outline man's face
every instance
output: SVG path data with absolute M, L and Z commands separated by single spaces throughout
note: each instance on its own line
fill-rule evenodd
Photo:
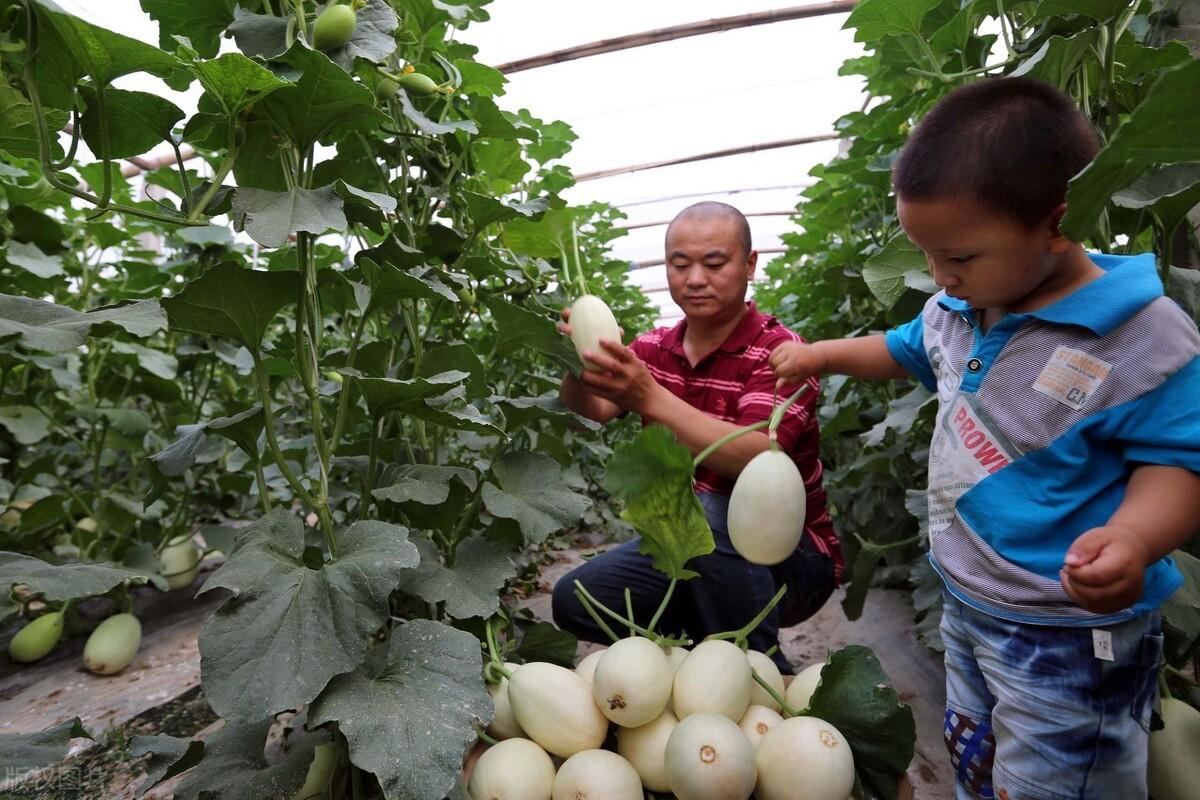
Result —
M 911 241 L 924 252 L 934 281 L 951 296 L 968 302 L 976 309 L 1003 308 L 1014 312 L 1036 302 L 1054 276 L 1057 260 L 1055 256 L 1056 244 L 1062 237 L 1053 233 L 1048 225 L 1030 230 L 971 201 L 946 199 L 918 201 L 897 200 L 898 219 Z
M 757 257 L 756 251 L 744 252 L 738 234 L 738 225 L 732 220 L 721 217 L 686 217 L 675 221 L 669 230 L 666 241 L 666 264 L 668 287 L 672 298 L 688 319 L 717 319 L 738 312 L 744 304 L 749 281 L 753 278 Z

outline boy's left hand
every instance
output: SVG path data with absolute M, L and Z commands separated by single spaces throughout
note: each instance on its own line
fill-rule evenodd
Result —
M 1113 613 L 1129 607 L 1140 597 L 1143 589 L 1144 571 L 1150 560 L 1150 551 L 1139 534 L 1128 527 L 1109 525 L 1089 530 L 1075 540 L 1066 554 L 1064 568 L 1060 570 L 1060 579 L 1066 593 L 1082 607 L 1094 613 L 1103 614 Z

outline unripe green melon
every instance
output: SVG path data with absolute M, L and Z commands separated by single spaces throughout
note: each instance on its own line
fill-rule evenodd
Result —
M 323 51 L 333 51 L 345 46 L 352 37 L 357 21 L 355 11 L 348 5 L 332 5 L 324 10 L 317 18 L 313 30 L 312 45 L 315 49 Z
M 141 637 L 141 623 L 133 614 L 124 613 L 112 616 L 102 622 L 92 633 L 85 644 L 84 661 L 86 668 L 96 674 L 105 675 L 115 674 L 126 668 L 132 661 L 140 645 Z
M 50 652 L 63 636 L 64 620 L 62 612 L 50 612 L 39 617 L 28 624 L 17 633 L 10 642 L 9 649 L 12 659 L 17 662 L 27 663 L 39 660 Z

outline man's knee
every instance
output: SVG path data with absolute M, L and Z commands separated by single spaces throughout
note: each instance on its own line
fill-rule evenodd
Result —
M 561 629 L 573 632 L 578 629 L 581 615 L 585 613 L 578 599 L 574 593 L 574 571 L 560 578 L 555 584 L 552 590 L 551 607 L 553 623 Z

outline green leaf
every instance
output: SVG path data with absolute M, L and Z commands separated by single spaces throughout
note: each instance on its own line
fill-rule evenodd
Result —
M 519 452 L 506 454 L 491 466 L 500 487 L 488 482 L 483 485 L 482 498 L 487 511 L 495 516 L 516 520 L 529 543 L 539 543 L 551 534 L 576 523 L 591 504 L 588 498 L 573 491 L 563 479 L 561 466 L 550 457 L 538 453 Z
M 301 280 L 298 272 L 268 272 L 248 270 L 232 262 L 222 262 L 187 284 L 181 292 L 162 301 L 173 330 L 220 336 L 232 339 L 253 351 L 257 349 L 265 331 L 281 308 L 296 301 Z
M 293 85 L 275 90 L 256 105 L 256 110 L 269 120 L 303 153 L 316 142 L 331 142 L 333 134 L 342 132 L 348 128 L 369 131 L 389 122 L 389 118 L 377 108 L 372 91 L 359 83 L 322 53 L 311 50 L 297 41 L 282 59 L 302 73 Z
M 574 668 L 578 641 L 576 636 L 547 622 L 536 622 L 525 629 L 520 639 L 516 654 L 523 662 L 544 661 L 568 668 Z
M 874 654 L 866 647 L 852 645 L 829 654 L 821 673 L 821 680 L 811 699 L 808 714 L 830 723 L 847 738 L 853 752 L 856 770 L 863 785 L 886 800 L 895 800 L 900 780 L 912 759 L 916 742 L 915 722 L 911 708 L 901 703 L 896 691 L 889 686 L 887 677 Z
M 41 57 L 51 50 L 62 60 L 51 67 L 58 73 L 56 77 L 63 85 L 73 86 L 81 76 L 90 76 L 95 86 L 106 86 L 120 76 L 136 72 L 147 72 L 164 78 L 179 68 L 180 62 L 168 53 L 137 40 L 90 24 L 79 18 L 64 12 L 49 0 L 34 0 L 39 22 L 38 79 L 42 80 L 45 64 Z M 69 107 L 53 102 L 55 108 Z
M 67 352 L 84 344 L 89 335 L 102 335 L 114 329 L 121 329 L 135 336 L 144 337 L 163 329 L 166 324 L 166 316 L 157 300 L 140 301 L 128 305 L 85 312 L 79 312 L 63 306 L 31 298 L 0 294 L 0 337 L 15 336 L 24 348 L 59 353 Z
M 1043 80 L 1061 89 L 1066 90 L 1080 63 L 1085 59 L 1094 57 L 1092 49 L 1099 35 L 1099 29 L 1092 28 L 1069 37 L 1050 36 L 1036 52 L 1027 58 L 1010 74 L 1014 77 L 1023 76 Z
M 401 105 L 402 112 L 421 132 L 432 136 L 436 136 L 461 131 L 473 135 L 478 134 L 478 127 L 473 120 L 451 120 L 443 122 L 436 121 L 426 116 L 414 106 L 406 91 L 402 88 L 394 95 Z
M 843 612 L 848 620 L 857 620 L 861 615 L 876 567 L 883 557 L 887 549 L 865 540 L 854 532 L 859 548 L 853 564 L 848 585 L 842 601 Z
M 498 329 L 497 355 L 514 355 L 530 349 L 547 355 L 563 368 L 577 374 L 583 368 L 571 341 L 557 330 L 555 323 L 550 318 L 511 303 L 494 295 L 484 301 L 495 321 Z
M 476 472 L 460 467 L 414 464 L 401 466 L 396 470 L 394 482 L 385 487 L 377 488 L 372 491 L 373 496 L 396 503 L 417 502 L 427 505 L 438 505 L 446 501 L 450 492 L 450 481 L 456 478 L 471 490 L 475 489 L 477 482 Z
M 75 718 L 33 734 L 0 734 L 0 773 L 7 779 L 20 779 L 50 765 L 58 763 L 66 757 L 71 740 L 75 738 L 86 738 L 94 741 L 95 737 L 87 731 L 79 717 Z
M 60 565 L 52 565 L 34 557 L 10 552 L 0 552 L 0 594 L 6 596 L 14 584 L 25 584 L 33 595 L 42 595 L 48 602 L 57 603 L 72 599 L 104 594 L 117 585 L 126 580 L 136 583 L 145 583 L 147 578 L 144 574 L 105 563 L 72 563 Z
M 1193 269 L 1186 269 L 1172 266 L 1169 271 L 1167 283 L 1168 295 L 1190 314 L 1193 320 L 1200 324 L 1200 271 Z
M 856 29 L 855 42 L 873 42 L 886 36 L 909 34 L 916 36 L 921 36 L 921 22 L 926 13 L 940 4 L 940 0 L 863 0 L 856 5 L 843 25 L 843 29 L 852 28 Z
M 1061 228 L 1074 241 L 1082 242 L 1092 233 L 1108 200 L 1117 190 L 1127 186 L 1153 165 L 1200 161 L 1200 138 L 1194 134 L 1200 127 L 1200 104 L 1186 100 L 1200 96 L 1200 59 L 1163 73 L 1155 82 L 1144 99 L 1117 130 L 1095 160 L 1070 181 L 1067 199 L 1068 209 Z
M 462 84 L 459 88 L 460 92 L 467 95 L 497 96 L 504 94 L 504 85 L 508 82 L 503 73 L 489 66 L 473 61 L 461 59 L 453 61 L 462 76 Z
M 24 243 L 17 241 L 9 241 L 1 254 L 9 265 L 20 268 L 40 278 L 51 278 L 65 274 L 61 257 L 47 255 L 34 243 Z
M 159 43 L 163 50 L 172 50 L 176 43 L 174 35 L 185 35 L 199 54 L 209 60 L 218 54 L 221 33 L 234 21 L 235 0 L 207 0 L 203 3 L 192 0 L 140 0 L 141 9 L 159 24 Z
M 398 205 L 396 200 L 391 195 L 363 190 L 349 184 L 342 180 L 338 180 L 332 185 L 335 191 L 345 202 L 371 206 L 387 214 L 394 214 Z
M 888 307 L 894 305 L 909 287 L 932 295 L 938 289 L 930 275 L 925 255 L 902 234 L 891 240 L 882 250 L 871 257 L 863 266 L 862 275 L 869 289 L 881 303 Z
M 456 304 L 460 301 L 453 288 L 447 284 L 448 274 L 438 268 L 419 266 L 404 270 L 387 263 L 380 265 L 367 256 L 360 256 L 357 263 L 371 291 L 370 300 L 366 310 L 368 314 L 406 299 L 436 300 L 440 298 Z
M 474 346 L 464 343 L 433 347 L 427 347 L 418 374 L 423 378 L 448 370 L 464 371 L 469 376 L 464 385 L 467 398 L 476 399 L 487 397 L 491 391 L 486 382 L 486 371 Z
M 151 755 L 145 767 L 146 779 L 139 785 L 136 796 L 139 798 L 156 785 L 186 771 L 200 762 L 205 752 L 205 743 L 200 740 L 190 740 L 163 734 L 134 736 L 130 743 L 130 755 L 134 758 Z
M 0 149 L 17 158 L 40 159 L 37 124 L 32 105 L 21 92 L 4 82 L 0 82 Z M 66 112 L 45 108 L 46 122 L 49 131 L 59 131 L 65 124 L 68 117 Z M 58 157 L 61 153 L 61 149 L 55 142 L 53 156 Z
M 204 585 L 201 593 L 224 587 L 234 594 L 210 619 L 200 635 L 203 689 L 208 700 L 221 717 L 248 722 L 311 702 L 334 676 L 358 668 L 370 638 L 389 617 L 388 597 L 406 570 L 418 564 L 418 553 L 403 527 L 376 521 L 356 522 L 337 536 L 338 553 L 315 569 L 305 561 L 304 529 L 298 517 L 278 508 L 242 531 L 241 545 Z
M 105 114 L 108 122 L 109 154 L 110 158 L 124 158 L 143 154 L 169 138 L 176 123 L 185 117 L 185 113 L 169 100 L 148 92 L 126 91 L 110 87 L 104 90 Z M 102 130 L 98 95 L 95 89 L 85 86 L 79 90 L 88 106 L 81 118 L 82 137 L 93 153 L 100 154 Z
M 506 423 L 506 430 L 511 431 L 532 426 L 538 420 L 547 420 L 564 427 L 578 426 L 595 431 L 602 427 L 600 423 L 575 413 L 562 404 L 555 391 L 538 397 L 508 397 L 497 395 L 492 396 L 489 401 L 502 409 Z
M 652 425 L 643 429 L 634 440 L 617 447 L 608 465 L 604 481 L 605 489 L 624 502 L 626 507 L 621 517 L 632 525 L 642 537 L 640 552 L 652 557 L 653 566 L 671 578 L 686 579 L 698 575 L 684 566 L 691 558 L 713 552 L 715 545 L 705 513 L 693 490 L 692 453 L 678 442 L 670 429 L 660 425 Z
M 283 192 L 252 188 L 239 188 L 234 193 L 233 214 L 251 237 L 264 247 L 278 247 L 284 245 L 291 234 L 303 231 L 318 235 L 331 230 L 341 231 L 346 229 L 347 222 L 343 209 L 343 201 L 330 185 L 316 189 L 296 188 Z
M 272 717 L 259 721 L 246 722 L 226 720 L 225 724 L 205 739 L 203 759 L 185 775 L 173 793 L 174 800 L 208 800 L 213 797 L 222 800 L 290 800 L 304 784 L 315 746 L 330 739 L 328 733 L 321 731 L 310 733 L 294 729 L 287 736 L 287 748 L 275 764 L 267 760 L 265 753 L 269 732 L 275 722 Z
M 486 434 L 502 433 L 499 429 L 484 417 L 475 407 L 465 403 L 465 389 L 461 384 L 468 374 L 454 369 L 436 375 L 405 380 L 382 378 L 358 378 L 356 384 L 366 397 L 370 413 L 376 417 L 394 411 L 453 429 L 470 430 Z
M 1083 15 L 1100 22 L 1106 22 L 1125 10 L 1129 5 L 1128 0 L 1042 0 L 1030 21 L 1034 23 L 1057 16 L 1076 15 Z
M 178 368 L 178 360 L 171 353 L 133 343 L 116 340 L 111 343 L 112 352 L 133 356 L 139 367 L 149 373 L 165 380 L 176 380 Z
M 1112 200 L 1115 205 L 1127 208 L 1148 208 L 1169 236 L 1200 200 L 1200 162 L 1169 165 L 1145 172 L 1126 188 L 1113 194 Z
M 397 15 L 384 0 L 368 0 L 367 4 L 356 12 L 356 22 L 351 38 L 345 46 L 328 53 L 329 58 L 349 72 L 353 70 L 355 59 L 362 58 L 377 64 L 384 64 L 396 48 L 394 33 L 399 23 Z
M 178 426 L 174 432 L 176 439 L 164 449 L 148 458 L 163 476 L 173 477 L 181 475 L 193 466 L 208 439 L 209 434 L 219 435 L 232 441 L 250 457 L 252 461 L 258 459 L 257 439 L 264 426 L 263 406 L 257 405 L 235 415 L 216 418 L 207 422 Z M 161 493 L 154 493 L 145 502 L 152 502 Z
M 228 26 L 228 33 L 232 35 L 239 50 L 246 56 L 272 59 L 284 53 L 288 47 L 288 35 L 289 27 L 293 22 L 289 15 L 281 17 L 270 14 L 265 15 L 248 12 L 237 6 L 233 23 Z
M 335 720 L 349 741 L 351 762 L 377 776 L 387 800 L 434 800 L 445 796 L 461 772 L 463 756 L 476 738 L 475 725 L 486 725 L 493 713 L 493 704 L 481 678 L 479 642 L 473 635 L 433 621 L 417 619 L 394 628 L 389 641 L 374 648 L 366 661 L 352 672 L 335 677 L 308 710 L 311 726 Z
M 910 572 L 910 578 L 914 585 L 912 595 L 916 622 L 915 631 L 922 644 L 937 652 L 945 652 L 945 645 L 940 636 L 940 626 L 943 610 L 943 597 L 944 585 L 941 578 L 931 565 L 928 558 L 923 556 L 913 566 Z
M 902 433 L 909 431 L 915 423 L 922 410 L 936 399 L 937 395 L 918 384 L 915 388 L 889 403 L 887 416 L 868 431 L 860 435 L 860 439 L 866 447 L 875 447 L 882 443 L 888 430 L 893 430 Z
M 219 104 L 227 116 L 236 116 L 247 106 L 257 102 L 274 91 L 292 85 L 240 53 L 226 53 L 215 59 L 194 62 L 190 67 L 210 97 Z
M 494 198 L 472 192 L 464 192 L 463 194 L 473 227 L 477 230 L 481 230 L 490 224 L 515 218 L 519 216 L 529 218 L 547 210 L 549 204 L 545 198 L 538 198 L 522 203 L 506 203 Z
M 516 576 L 516 570 L 507 555 L 507 547 L 477 536 L 461 541 L 456 547 L 453 565 L 443 564 L 437 546 L 423 536 L 412 539 L 421 555 L 420 564 L 404 576 L 399 587 L 403 591 L 431 603 L 445 603 L 445 613 L 456 619 L 491 616 L 499 606 L 499 593 L 507 581 Z
M 1166 659 L 1178 669 L 1184 669 L 1189 651 L 1200 638 L 1200 559 L 1182 550 L 1176 550 L 1170 555 L 1184 576 L 1185 584 L 1167 600 L 1162 608 L 1164 631 L 1166 635 Z

